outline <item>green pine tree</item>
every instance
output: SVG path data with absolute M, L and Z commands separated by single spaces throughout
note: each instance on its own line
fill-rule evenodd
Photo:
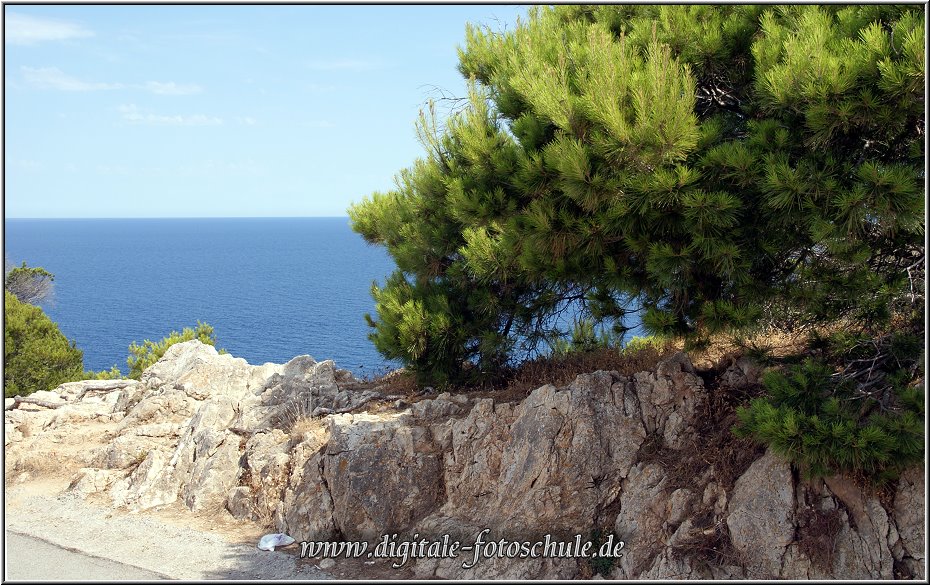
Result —
M 582 307 L 582 318 L 621 329 L 630 310 L 641 310 L 643 323 L 653 332 L 699 340 L 719 331 L 748 329 L 760 323 L 887 322 L 895 305 L 915 281 L 912 268 L 923 265 L 924 21 L 919 6 L 639 6 L 533 8 L 514 30 L 500 33 L 471 26 L 460 52 L 460 72 L 472 81 L 468 106 L 441 124 L 428 112 L 417 126 L 427 154 L 398 175 L 396 190 L 373 195 L 349 209 L 354 228 L 370 242 L 386 246 L 399 270 L 374 292 L 378 312 L 371 338 L 385 356 L 402 360 L 425 380 L 446 381 L 495 371 L 519 348 L 530 349 L 572 330 L 552 331 L 555 316 L 570 303 Z
M 4 397 L 24 396 L 40 390 L 52 390 L 62 383 L 79 379 L 82 375 L 83 353 L 61 333 L 57 325 L 40 308 L 21 301 L 10 290 L 4 290 Z

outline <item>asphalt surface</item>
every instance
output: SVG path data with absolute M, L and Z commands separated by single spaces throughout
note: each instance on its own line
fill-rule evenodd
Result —
M 126 580 L 139 581 L 162 580 L 168 578 L 157 573 L 129 565 L 67 549 L 40 539 L 9 531 L 5 531 L 6 563 L 4 581 L 26 581 L 49 580 L 73 581 Z

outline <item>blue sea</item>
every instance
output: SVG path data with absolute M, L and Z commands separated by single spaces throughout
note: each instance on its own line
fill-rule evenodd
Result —
M 368 376 L 400 366 L 382 359 L 366 336 L 370 332 L 363 315 L 375 312 L 370 292 L 373 281 L 383 283 L 395 266 L 383 248 L 371 246 L 350 229 L 348 218 L 221 218 L 203 219 L 6 219 L 4 232 L 6 263 L 44 267 L 55 275 L 53 298 L 41 305 L 62 330 L 84 353 L 84 369 L 103 370 L 116 365 L 126 373 L 127 346 L 134 341 L 159 340 L 172 331 L 204 321 L 215 327 L 217 346 L 253 364 L 286 361 L 297 355 L 309 354 L 318 360 L 334 359 L 337 366 Z

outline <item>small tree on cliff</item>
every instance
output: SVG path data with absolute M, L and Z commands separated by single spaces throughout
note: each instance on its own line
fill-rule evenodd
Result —
M 4 289 L 16 296 L 22 303 L 35 304 L 49 298 L 53 291 L 54 275 L 41 267 L 29 267 L 25 261 L 19 267 L 7 268 L 5 275 Z
M 168 348 L 176 344 L 196 339 L 207 345 L 215 345 L 216 339 L 213 326 L 198 320 L 195 328 L 185 327 L 181 332 L 173 331 L 160 341 L 154 342 L 147 339 L 140 344 L 134 341 L 130 344 L 127 362 L 129 369 L 128 378 L 139 379 L 143 371 L 163 357 Z M 226 353 L 221 348 L 220 353 Z
M 370 242 L 385 245 L 399 268 L 374 294 L 378 315 L 371 338 L 385 357 L 400 359 L 426 379 L 440 381 L 461 378 L 466 361 L 478 365 L 469 372 L 487 372 L 505 363 L 516 346 L 532 347 L 552 335 L 553 318 L 569 304 L 580 306 L 584 317 L 622 330 L 628 311 L 636 308 L 650 331 L 700 340 L 717 331 L 748 328 L 765 320 L 792 324 L 846 319 L 860 322 L 888 320 L 892 303 L 913 283 L 911 268 L 923 265 L 924 22 L 919 6 L 567 6 L 535 9 L 510 33 L 469 27 L 459 69 L 473 81 L 468 107 L 447 120 L 441 132 L 432 116 L 422 115 L 419 127 L 427 155 L 398 176 L 396 190 L 376 194 L 349 209 L 354 228 Z
M 39 390 L 50 390 L 62 383 L 81 378 L 83 353 L 62 334 L 57 325 L 38 307 L 22 302 L 6 289 L 4 301 L 4 396 L 27 395 Z

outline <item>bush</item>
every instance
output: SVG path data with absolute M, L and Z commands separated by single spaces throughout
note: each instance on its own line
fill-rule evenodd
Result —
M 130 356 L 126 359 L 129 369 L 128 378 L 139 379 L 143 371 L 161 358 L 169 347 L 175 344 L 196 339 L 208 345 L 215 345 L 216 341 L 213 327 L 205 323 L 198 321 L 195 328 L 185 327 L 180 333 L 173 331 L 159 342 L 153 342 L 147 339 L 140 345 L 134 341 L 129 347 Z
M 807 477 L 819 477 L 842 473 L 864 476 L 878 483 L 895 478 L 907 467 L 924 461 L 924 386 L 910 383 L 912 376 L 899 369 L 888 377 L 889 385 L 882 391 L 875 391 L 877 384 L 865 387 L 852 377 L 845 377 L 826 364 L 809 358 L 785 371 L 773 370 L 764 373 L 763 382 L 768 394 L 737 410 L 740 423 L 733 429 L 738 436 L 750 436 L 800 466 Z
M 38 307 L 22 302 L 9 291 L 5 291 L 4 374 L 4 397 L 30 394 L 39 390 L 50 390 L 63 383 L 77 379 L 82 375 L 83 353 L 62 334 L 57 325 Z
M 93 370 L 84 371 L 80 379 L 83 380 L 101 380 L 120 379 L 123 377 L 120 369 L 115 364 L 110 370 L 92 371 Z

